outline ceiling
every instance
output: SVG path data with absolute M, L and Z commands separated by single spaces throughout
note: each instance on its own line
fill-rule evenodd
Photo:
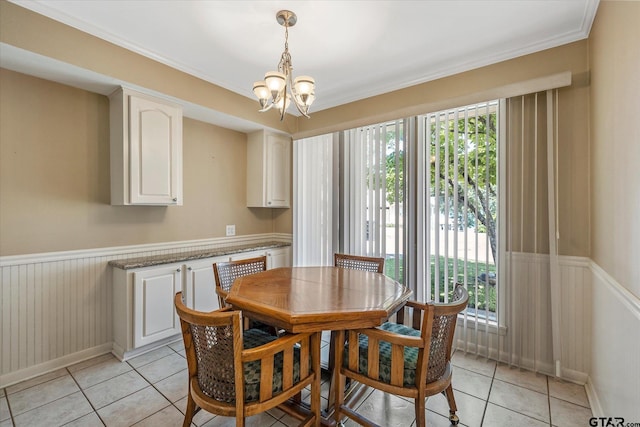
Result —
M 575 41 L 588 37 L 599 0 L 509 0 L 377 1 L 248 1 L 62 0 L 11 0 L 16 4 L 253 99 L 252 82 L 262 79 L 265 72 L 275 69 L 284 48 L 284 29 L 275 20 L 276 11 L 287 8 L 297 13 L 298 23 L 289 30 L 289 46 L 295 75 L 310 75 L 316 79 L 316 101 L 310 112 L 317 111 Z

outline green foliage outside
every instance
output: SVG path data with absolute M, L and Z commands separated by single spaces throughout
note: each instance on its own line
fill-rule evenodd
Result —
M 497 254 L 496 222 L 497 206 L 497 116 L 495 111 L 488 112 L 480 111 L 478 115 L 450 121 L 444 120 L 430 123 L 429 131 L 431 163 L 430 167 L 432 196 L 439 197 L 441 213 L 452 218 L 455 211 L 454 206 L 457 202 L 459 216 L 456 220 L 464 227 L 475 227 L 480 232 L 487 233 L 494 261 Z
M 446 261 L 444 256 L 439 256 L 439 278 L 436 283 L 435 277 L 435 256 L 431 256 L 431 294 L 433 295 L 435 291 L 435 283 L 445 284 L 445 261 L 447 265 L 447 278 L 451 292 L 449 296 L 451 297 L 454 282 L 464 283 L 464 260 L 458 259 L 457 266 L 457 274 L 454 275 L 454 259 L 450 258 Z M 467 279 L 469 295 L 469 302 L 468 307 L 472 308 L 476 308 L 476 299 L 475 284 L 477 276 L 486 270 L 495 274 L 495 265 L 475 262 L 467 260 Z M 488 301 L 488 310 L 495 313 L 497 292 L 495 286 L 487 286 L 482 282 L 478 280 L 477 293 L 477 310 L 486 310 Z M 385 275 L 394 279 L 401 283 L 404 283 L 404 276 L 402 256 L 397 259 L 400 263 L 399 270 L 400 274 L 396 279 L 395 274 L 395 270 L 396 258 L 388 258 L 385 262 Z M 439 301 L 444 302 L 444 290 L 440 289 Z M 487 287 L 489 291 L 487 297 L 486 292 Z

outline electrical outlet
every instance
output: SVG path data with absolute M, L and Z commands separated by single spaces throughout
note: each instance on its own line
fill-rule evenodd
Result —
M 235 225 L 226 225 L 226 236 L 234 236 L 235 234 Z

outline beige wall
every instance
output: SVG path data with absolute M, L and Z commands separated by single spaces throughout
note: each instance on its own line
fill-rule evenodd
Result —
M 0 0 L 0 41 L 19 48 L 39 54 L 151 90 L 181 99 L 224 113 L 245 118 L 253 122 L 286 132 L 295 126 L 295 117 L 291 116 L 281 123 L 277 114 L 259 114 L 256 102 L 250 99 L 150 59 L 28 10 L 5 0 Z
M 640 112 L 640 2 L 604 1 L 600 5 L 589 39 L 591 78 L 590 102 L 591 108 L 591 163 L 592 259 L 620 284 L 640 298 L 640 128 L 637 123 Z
M 297 138 L 378 122 L 383 120 L 408 116 L 495 98 L 539 91 L 539 80 L 558 73 L 571 72 L 573 86 L 560 90 L 559 117 L 562 124 L 559 137 L 559 225 L 560 231 L 559 252 L 564 255 L 590 256 L 590 243 L 588 174 L 589 170 L 588 131 L 589 79 L 588 42 L 584 40 L 456 75 L 318 112 L 314 112 L 310 120 L 290 118 L 285 123 L 271 122 L 266 116 L 256 113 L 255 103 L 210 84 L 120 48 L 10 3 L 0 0 L 0 38 L 3 42 L 85 68 L 252 121 L 290 132 Z M 272 210 L 271 231 L 289 233 L 292 229 L 292 210 Z M 146 213 L 135 215 L 135 221 L 155 223 L 160 211 L 149 208 L 134 208 Z M 249 210 L 256 218 L 266 214 L 259 210 Z M 163 231 L 163 234 L 185 234 L 181 232 Z M 185 198 L 185 207 L 190 209 L 189 202 Z M 166 208 L 168 219 L 172 211 Z M 185 157 L 185 170 L 189 173 Z
M 0 256 L 197 239 L 224 236 L 225 224 L 235 224 L 237 235 L 273 232 L 273 211 L 268 209 L 250 209 L 245 207 L 246 138 L 245 134 L 188 119 L 184 121 L 183 140 L 184 174 L 184 207 L 109 206 L 109 102 L 106 97 L 0 68 L 0 211 Z

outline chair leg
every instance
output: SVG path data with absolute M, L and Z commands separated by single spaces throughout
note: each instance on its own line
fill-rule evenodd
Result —
M 333 380 L 332 387 L 334 390 L 334 418 L 337 425 L 341 425 L 341 408 L 344 403 L 344 391 L 345 377 L 339 373 L 342 365 L 343 353 L 341 347 L 331 355 L 335 357 L 334 362 L 332 376 Z M 338 342 L 344 342 L 344 331 L 337 331 L 335 338 L 337 340 L 341 340 Z
M 426 418 L 425 395 L 421 392 L 416 399 L 414 403 L 415 409 L 416 427 L 425 427 L 426 422 Z
M 193 399 L 190 391 L 189 391 L 187 399 L 187 405 L 184 418 L 183 427 L 189 427 L 191 424 L 194 415 L 196 411 L 196 405 Z
M 452 425 L 456 425 L 459 423 L 459 419 L 456 414 L 457 408 L 454 396 L 453 389 L 450 383 L 445 392 L 450 409 L 449 419 Z

